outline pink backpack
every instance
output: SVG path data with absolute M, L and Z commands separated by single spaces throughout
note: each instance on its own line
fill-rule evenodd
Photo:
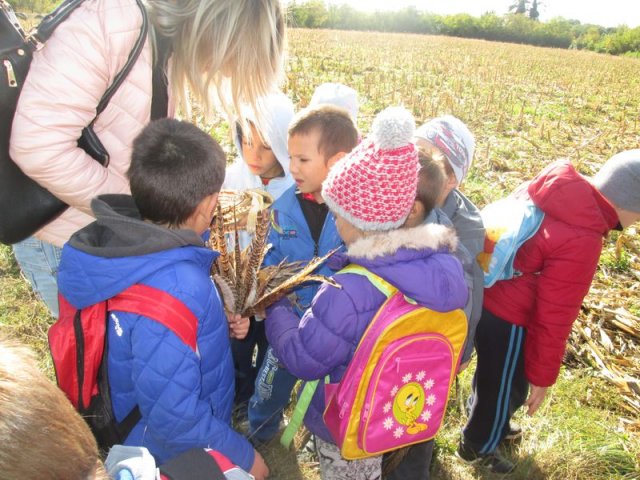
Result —
M 467 334 L 467 322 L 465 314 L 460 309 L 448 312 L 436 312 L 417 304 L 380 277 L 360 266 L 350 265 L 338 273 L 352 273 L 366 276 L 387 298 L 366 330 L 342 379 L 338 384 L 325 384 L 326 409 L 324 413 L 324 420 L 345 459 L 365 458 L 431 439 L 435 436 L 443 421 L 450 389 L 459 365 L 460 356 Z

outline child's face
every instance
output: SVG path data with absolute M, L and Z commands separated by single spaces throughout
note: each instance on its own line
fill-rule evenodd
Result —
M 269 145 L 265 144 L 254 125 L 250 123 L 251 133 L 251 144 L 245 135 L 242 136 L 242 152 L 243 158 L 252 173 L 263 178 L 273 178 L 282 174 L 282 168 Z
M 334 213 L 335 219 L 336 228 L 340 236 L 344 243 L 348 246 L 357 240 L 362 237 L 361 231 L 355 227 L 345 219 L 339 215 Z
M 290 172 L 295 181 L 298 188 L 302 193 L 309 193 L 313 195 L 316 200 L 322 202 L 321 191 L 322 187 L 322 183 L 326 178 L 329 171 L 329 164 L 325 158 L 325 155 L 318 150 L 318 146 L 320 138 L 320 132 L 317 128 L 306 134 L 297 134 L 290 137 L 288 141 L 288 147 L 290 158 Z
M 422 224 L 426 217 L 426 213 L 424 205 L 420 201 L 416 200 L 413 205 L 411 210 L 404 224 L 404 228 L 411 228 L 416 227 Z
M 632 225 L 640 220 L 640 212 L 635 212 L 628 210 L 617 208 L 618 218 L 619 216 L 619 221 L 623 228 L 625 228 Z

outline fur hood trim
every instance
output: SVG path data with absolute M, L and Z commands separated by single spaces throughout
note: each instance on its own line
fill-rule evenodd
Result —
M 359 239 L 348 247 L 347 256 L 354 258 L 364 258 L 370 260 L 381 256 L 394 254 L 401 248 L 416 250 L 422 250 L 426 249 L 437 250 L 445 248 L 451 251 L 456 251 L 458 240 L 454 230 L 447 226 L 435 224 L 428 224 L 408 229 L 399 229 L 388 232 L 373 233 Z

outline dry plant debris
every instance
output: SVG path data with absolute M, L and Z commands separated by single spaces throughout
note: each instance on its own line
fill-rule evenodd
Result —
M 640 303 L 640 260 L 638 255 L 640 251 L 640 241 L 632 228 L 627 233 L 619 235 L 611 252 L 605 250 L 598 273 L 594 281 L 590 292 L 583 304 L 582 311 L 574 326 L 568 348 L 568 360 L 582 364 L 599 372 L 601 376 L 616 387 L 620 393 L 627 413 L 621 418 L 622 425 L 630 431 L 640 432 L 640 316 L 629 311 L 629 306 L 634 307 Z

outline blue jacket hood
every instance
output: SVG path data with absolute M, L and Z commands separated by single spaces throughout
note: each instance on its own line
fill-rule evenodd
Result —
M 59 290 L 75 308 L 82 308 L 110 298 L 136 283 L 140 283 L 151 274 L 165 267 L 180 261 L 191 261 L 208 269 L 218 254 L 205 247 L 201 237 L 191 230 L 174 230 L 142 221 L 131 196 L 125 195 L 104 195 L 92 200 L 92 208 L 97 220 L 74 234 L 63 249 L 58 275 Z

